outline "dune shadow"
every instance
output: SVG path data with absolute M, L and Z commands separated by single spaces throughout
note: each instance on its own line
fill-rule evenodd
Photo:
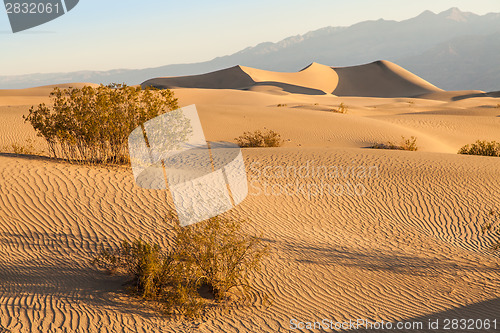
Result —
M 474 110 L 472 113 L 470 109 L 461 109 L 439 110 L 435 110 L 415 112 L 399 113 L 398 112 L 397 116 L 413 116 L 417 115 L 444 116 L 463 116 L 468 117 L 487 116 L 491 116 L 497 112 L 498 108 L 494 106 L 480 106 L 476 107 L 481 109 L 479 110 Z
M 256 83 L 250 87 L 241 90 L 249 90 L 256 87 L 263 86 L 270 86 L 279 88 L 284 91 L 290 93 L 296 94 L 313 95 L 327 95 L 324 91 L 317 89 L 285 83 L 281 82 L 273 81 L 267 81 L 261 82 Z
M 65 161 L 63 159 L 55 158 L 47 156 L 31 154 L 22 154 L 12 153 L 0 152 L 0 157 L 20 158 L 22 159 L 29 160 L 50 161 L 54 161 L 61 162 Z
M 499 98 L 500 96 L 500 91 L 496 91 L 494 92 L 481 93 L 467 94 L 453 97 L 452 100 L 453 101 L 465 100 L 466 99 L 482 97 L 488 97 Z
M 343 247 L 338 247 L 326 244 L 302 245 L 295 242 L 279 242 L 272 245 L 280 248 L 287 253 L 292 255 L 297 262 L 308 264 L 314 264 L 361 268 L 372 271 L 388 271 L 396 273 L 418 276 L 454 271 L 459 272 L 500 272 L 500 267 L 495 267 L 481 266 L 477 265 L 473 262 L 457 262 L 450 259 L 436 258 L 424 258 L 413 255 L 406 255 L 399 253 L 355 249 Z
M 454 332 L 483 332 L 487 333 L 500 332 L 500 298 L 496 298 L 490 300 L 463 306 L 457 307 L 443 311 L 415 317 L 401 319 L 399 322 L 391 322 L 394 326 L 392 330 L 379 330 L 377 331 L 404 332 L 431 332 L 435 333 Z M 372 332 L 375 331 L 365 324 L 358 329 L 342 330 L 341 332 L 359 333 Z M 408 325 L 406 329 L 398 329 L 396 325 L 404 325 Z
M 172 77 L 160 77 L 151 79 L 146 81 L 141 84 L 142 89 L 148 87 L 152 87 L 158 89 L 194 88 L 201 89 L 238 89 L 244 87 L 249 87 L 255 83 L 253 79 L 238 66 L 228 68 L 203 74 L 195 75 Z
M 91 162 L 87 163 L 83 161 L 77 161 L 73 160 L 69 161 L 65 159 L 57 157 L 45 156 L 41 155 L 25 154 L 21 154 L 0 152 L 0 157 L 14 158 L 18 159 L 22 159 L 28 161 L 42 161 L 55 163 L 62 164 L 68 164 L 82 166 L 91 166 L 94 168 L 99 168 L 99 167 L 108 169 L 111 168 L 115 168 L 119 170 L 121 168 L 127 168 L 131 165 L 127 163 L 113 163 L 109 162 L 101 163 L 93 163 Z
M 49 299 L 64 304 L 85 304 L 87 309 L 91 306 L 98 309 L 107 309 L 117 313 L 139 315 L 144 317 L 155 316 L 152 312 L 146 310 L 143 304 L 139 305 L 137 300 L 132 297 L 126 290 L 127 277 L 107 274 L 99 270 L 87 267 L 80 267 L 76 264 L 69 261 L 58 260 L 58 263 L 51 264 L 47 262 L 37 263 L 31 261 L 21 264 L 2 265 L 2 269 L 0 273 L 0 281 L 2 281 L 2 290 L 0 294 L 4 299 L 15 299 L 22 295 L 28 295 L 43 303 Z
M 127 291 L 126 285 L 131 278 L 121 275 L 111 275 L 91 265 L 90 261 L 94 252 L 88 248 L 93 248 L 97 242 L 93 239 L 82 239 L 71 234 L 59 233 L 38 233 L 33 231 L 26 234 L 0 233 L 0 246 L 5 254 L 0 261 L 0 296 L 4 299 L 17 299 L 23 295 L 32 296 L 34 305 L 38 301 L 42 304 L 48 301 L 56 301 L 60 304 L 82 304 L 85 309 L 92 307 L 98 311 L 103 308 L 117 313 L 137 315 L 145 317 L 156 316 Z M 10 259 L 5 259 L 6 254 Z

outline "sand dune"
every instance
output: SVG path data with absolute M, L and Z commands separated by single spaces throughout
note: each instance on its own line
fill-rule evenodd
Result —
M 0 89 L 0 106 L 4 106 L 23 105 L 30 105 L 42 103 L 48 103 L 50 100 L 48 96 L 53 91 L 55 87 L 59 87 L 60 89 L 71 88 L 81 88 L 86 85 L 94 86 L 95 87 L 99 85 L 91 83 L 66 83 L 64 84 L 60 84 L 43 86 L 39 87 L 22 89 Z
M 324 93 L 328 94 L 335 90 L 339 81 L 337 73 L 331 70 L 331 68 L 317 63 L 313 63 L 297 73 L 283 73 L 259 70 L 247 67 L 241 67 L 254 81 L 258 85 L 275 85 L 284 84 L 298 87 L 302 87 L 320 91 Z M 298 90 L 296 93 L 300 93 Z
M 27 97 L 38 96 L 45 97 L 57 87 L 61 89 L 74 88 L 81 88 L 85 86 L 91 86 L 95 87 L 99 86 L 98 84 L 88 83 L 68 83 L 64 84 L 59 84 L 43 86 L 31 88 L 19 89 L 0 89 L 0 97 L 9 96 L 20 96 Z
M 498 126 L 500 126 L 500 109 L 496 107 L 498 103 L 495 99 L 487 98 L 472 99 L 465 101 L 451 102 L 420 99 L 403 99 L 344 97 L 288 94 L 284 95 L 276 95 L 251 91 L 192 89 L 179 89 L 175 91 L 182 105 L 196 104 L 205 127 L 205 132 L 210 133 L 212 140 L 231 141 L 245 131 L 252 131 L 256 129 L 270 128 L 280 132 L 285 140 L 285 147 L 342 147 L 365 148 L 378 142 L 400 142 L 402 137 L 417 136 L 420 151 L 447 153 L 455 153 L 465 144 L 474 142 L 479 139 L 498 140 Z M 341 102 L 348 106 L 348 114 L 339 114 L 332 112 Z
M 388 97 L 415 97 L 419 95 L 428 94 L 443 91 L 397 65 L 387 61 L 378 61 L 373 63 L 359 66 L 333 68 L 317 63 L 313 63 L 297 73 L 284 73 L 267 71 L 241 66 L 237 66 L 227 69 L 201 75 L 152 79 L 145 82 L 141 86 L 152 86 L 160 88 L 193 88 L 216 89 L 238 89 L 258 91 L 264 91 L 268 90 L 272 93 L 283 91 L 291 93 L 312 95 L 333 94 L 339 96 Z
M 258 90 L 277 89 L 293 93 L 312 94 L 324 94 L 329 93 L 334 90 L 337 84 L 338 80 L 336 73 L 326 66 L 314 63 L 298 73 L 282 73 L 260 70 L 242 66 L 238 66 L 206 74 L 180 77 L 159 78 L 146 81 L 141 86 L 153 86 L 159 88 L 189 88 L 222 89 Z
M 142 87 L 151 86 L 162 89 L 173 88 L 194 88 L 217 89 L 241 89 L 252 86 L 255 82 L 251 78 L 242 68 L 241 65 L 205 74 L 188 76 L 161 78 L 151 79 L 146 81 L 141 84 Z
M 342 96 L 386 97 L 414 97 L 427 93 L 443 91 L 428 82 L 397 65 L 388 61 L 378 61 L 374 63 L 358 66 L 338 68 L 334 68 L 339 77 L 339 84 L 332 94 Z
M 133 300 L 125 293 L 124 278 L 110 276 L 93 268 L 89 262 L 101 242 L 108 244 L 139 237 L 167 246 L 173 239 L 164 218 L 168 210 L 165 192 L 138 188 L 129 167 L 97 167 L 73 165 L 38 156 L 14 154 L 10 149 L 0 153 L 0 332 L 289 332 L 291 318 L 301 321 L 362 319 L 392 321 L 423 321 L 448 318 L 500 319 L 500 257 L 488 251 L 493 239 L 480 231 L 490 207 L 500 207 L 500 164 L 496 158 L 455 154 L 461 146 L 479 139 L 500 140 L 500 99 L 490 96 L 454 100 L 455 93 L 440 92 L 388 63 L 367 64 L 367 72 L 402 84 L 386 83 L 398 93 L 427 91 L 426 98 L 337 96 L 323 93 L 330 90 L 337 72 L 341 89 L 343 78 L 354 84 L 360 74 L 355 70 L 334 70 L 317 64 L 299 73 L 283 74 L 238 67 L 205 76 L 152 80 L 159 84 L 192 85 L 174 90 L 181 106 L 196 104 L 207 140 L 232 141 L 244 132 L 268 128 L 279 132 L 285 141 L 283 148 L 243 149 L 250 193 L 243 203 L 225 215 L 247 220 L 246 232 L 262 235 L 272 251 L 262 271 L 252 276 L 256 289 L 247 305 L 210 312 L 200 320 L 182 322 L 159 316 L 141 302 Z M 0 148 L 36 135 L 22 120 L 30 105 L 45 101 L 52 88 L 0 91 Z M 371 143 L 400 140 L 401 136 L 417 135 L 420 151 L 412 152 L 367 149 Z M 281 174 L 285 168 L 303 168 L 301 174 Z M 342 103 L 348 106 L 348 114 L 331 112 Z M 291 87 L 309 93 L 290 93 Z M 379 94 L 376 87 L 366 93 Z

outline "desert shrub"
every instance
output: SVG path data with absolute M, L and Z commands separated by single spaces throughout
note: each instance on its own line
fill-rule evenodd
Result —
M 285 107 L 288 105 L 286 104 L 278 104 L 277 107 Z
M 191 317 L 198 315 L 203 307 L 203 300 L 195 295 L 196 288 L 194 280 L 189 276 L 189 272 L 181 262 L 177 261 L 174 253 L 162 250 L 158 244 L 151 244 L 140 239 L 130 243 L 124 240 L 117 249 L 106 249 L 101 244 L 101 250 L 92 262 L 96 265 L 105 269 L 112 274 L 124 274 L 131 278 L 128 289 L 133 294 L 152 302 L 163 312 L 170 314 L 176 314 Z
M 44 138 L 48 144 L 49 152 L 53 157 L 84 163 L 124 163 L 128 161 L 127 142 L 128 135 L 137 127 L 146 121 L 170 110 L 177 108 L 177 100 L 170 90 L 158 90 L 151 88 L 129 87 L 125 85 L 112 84 L 107 86 L 102 85 L 98 87 L 86 86 L 82 88 L 54 89 L 50 95 L 53 104 L 50 108 L 41 103 L 37 108 L 31 107 L 28 115 L 23 118 L 31 124 L 39 136 Z
M 281 135 L 276 132 L 272 130 L 268 130 L 267 132 L 263 133 L 259 130 L 253 132 L 246 132 L 241 136 L 235 139 L 237 143 L 241 147 L 278 147 L 283 144 L 283 140 L 281 139 Z
M 124 242 L 115 250 L 106 249 L 102 246 L 93 263 L 113 273 L 124 273 L 131 277 L 131 291 L 158 306 L 165 313 L 191 317 L 200 316 L 209 305 L 223 304 L 230 300 L 229 292 L 238 287 L 239 295 L 243 300 L 252 288 L 248 277 L 249 273 L 258 271 L 262 261 L 268 250 L 258 238 L 244 234 L 241 228 L 243 222 L 216 217 L 187 227 L 175 226 L 175 242 L 169 250 L 163 250 L 156 244 L 151 244 L 139 239 L 132 243 Z M 199 289 L 206 286 L 212 294 L 213 301 L 201 297 Z
M 386 143 L 380 143 L 376 144 L 370 148 L 379 149 L 389 149 L 400 150 L 413 151 L 417 151 L 418 149 L 417 143 L 417 138 L 413 136 L 412 136 L 408 139 L 407 139 L 403 136 L 402 135 L 402 140 L 400 144 L 396 144 L 390 141 Z
M 402 150 L 412 151 L 416 151 L 418 150 L 417 143 L 416 145 L 417 138 L 413 136 L 412 136 L 408 139 L 406 139 L 403 135 L 402 140 L 402 144 L 401 146 Z
M 337 107 L 339 108 L 334 108 L 330 111 L 333 112 L 345 114 L 348 112 L 348 106 L 343 103 L 339 103 L 341 104 Z
M 34 141 L 31 139 L 26 139 L 26 140 L 25 144 L 20 144 L 16 142 L 11 144 L 11 151 L 12 151 L 16 154 L 33 155 L 38 153 L 34 146 Z
M 479 140 L 474 143 L 470 145 L 467 145 L 461 148 L 458 152 L 458 154 L 475 155 L 489 156 L 493 156 L 500 157 L 500 143 L 493 141 L 487 142 L 489 141 L 483 141 Z
M 178 254 L 181 260 L 194 268 L 194 272 L 200 281 L 204 282 L 210 286 L 217 300 L 224 300 L 232 288 L 241 287 L 245 292 L 251 288 L 248 278 L 248 273 L 259 269 L 261 261 L 266 252 L 266 248 L 259 248 L 260 241 L 255 237 L 245 235 L 241 230 L 241 222 L 217 217 L 185 228 L 178 227 L 176 242 Z
M 489 232 L 493 233 L 496 239 L 496 241 L 492 248 L 494 250 L 500 250 L 500 212 L 492 209 L 489 213 L 488 215 L 489 217 L 489 221 L 484 224 L 483 227 L 483 232 Z
M 137 291 L 142 291 L 145 297 L 153 297 L 158 294 L 160 287 L 168 282 L 168 274 L 172 271 L 167 269 L 172 267 L 172 259 L 167 252 L 165 254 L 157 244 L 150 244 L 140 239 L 136 239 L 132 244 L 124 240 L 116 251 L 105 249 L 101 244 L 101 250 L 95 260 L 94 263 L 106 268 L 111 273 L 126 273 L 133 277 L 134 287 Z M 164 272 L 168 273 L 162 274 Z

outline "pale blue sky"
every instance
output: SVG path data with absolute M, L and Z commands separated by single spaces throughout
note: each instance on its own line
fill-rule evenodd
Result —
M 166 64 L 198 62 L 233 53 L 250 46 L 267 41 L 275 42 L 290 36 L 301 34 L 327 26 L 348 26 L 361 21 L 383 19 L 400 21 L 416 16 L 427 9 L 437 13 L 454 7 L 480 14 L 491 12 L 500 12 L 500 0 L 417 0 L 318 0 L 300 1 L 292 0 L 210 1 L 192 0 L 182 1 L 160 0 L 80 0 L 79 5 L 67 14 L 51 22 L 25 32 L 12 34 L 5 9 L 0 8 L 0 75 L 10 75 L 32 73 L 63 72 L 82 70 L 105 70 L 123 68 L 144 68 L 161 66 Z

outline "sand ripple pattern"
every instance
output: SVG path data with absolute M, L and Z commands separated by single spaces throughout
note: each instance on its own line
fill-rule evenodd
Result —
M 168 211 L 165 192 L 139 189 L 134 183 L 131 172 L 125 168 L 96 168 L 3 154 L 0 161 L 0 332 L 288 332 L 291 318 L 301 321 L 312 321 L 327 318 L 336 321 L 363 318 L 370 320 L 424 320 L 451 315 L 467 315 L 479 318 L 497 316 L 500 311 L 500 260 L 487 252 L 492 240 L 479 231 L 488 208 L 500 206 L 500 164 L 493 158 L 428 153 L 328 148 L 312 149 L 283 148 L 279 149 L 247 149 L 243 152 L 251 185 L 249 197 L 229 214 L 249 221 L 248 232 L 262 235 L 272 250 L 261 273 L 255 274 L 256 289 L 247 305 L 209 313 L 200 321 L 181 323 L 162 318 L 124 295 L 123 280 L 95 270 L 89 262 L 99 243 L 111 243 L 140 236 L 167 245 L 171 239 L 168 225 L 163 220 Z M 335 167 L 341 172 L 335 177 L 318 174 L 280 176 L 280 168 Z M 339 183 L 345 190 L 349 183 L 365 190 L 362 195 L 348 192 L 316 191 L 318 187 L 339 189 Z M 362 166 L 375 169 L 369 177 L 362 177 Z M 291 193 L 284 194 L 280 190 L 288 186 Z

